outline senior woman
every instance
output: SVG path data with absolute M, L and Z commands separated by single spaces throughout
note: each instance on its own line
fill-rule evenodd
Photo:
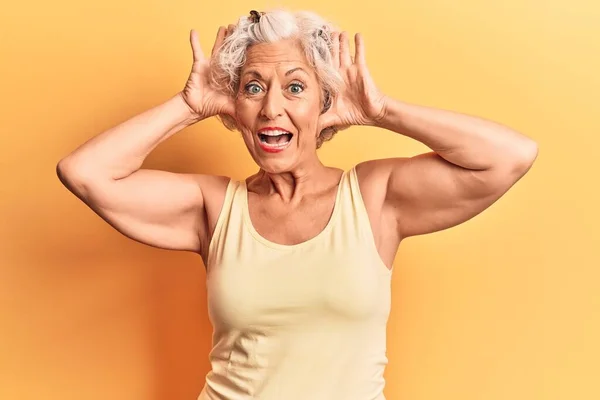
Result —
M 56 169 L 62 182 L 103 219 L 129 238 L 156 247 L 197 252 L 206 264 L 209 313 L 214 329 L 211 368 L 199 398 L 209 400 L 259 399 L 268 400 L 384 400 L 384 369 L 386 365 L 386 325 L 390 309 L 390 283 L 393 261 L 400 242 L 407 237 L 442 230 L 464 222 L 490 206 L 530 169 L 538 151 L 534 141 L 504 126 L 466 115 L 406 103 L 383 94 L 375 85 L 367 69 L 363 37 L 356 33 L 354 58 L 350 53 L 348 36 L 314 13 L 277 10 L 241 17 L 237 24 L 219 28 L 210 59 L 203 55 L 194 29 L 190 34 L 194 66 L 184 89 L 167 101 L 91 139 L 60 161 Z M 211 116 L 218 116 L 228 128 L 238 130 L 260 171 L 244 180 L 237 182 L 227 177 L 140 169 L 144 159 L 157 145 L 185 127 Z M 352 125 L 376 126 L 406 135 L 427 145 L 433 151 L 416 156 L 364 161 L 347 171 L 321 164 L 316 150 L 337 131 Z

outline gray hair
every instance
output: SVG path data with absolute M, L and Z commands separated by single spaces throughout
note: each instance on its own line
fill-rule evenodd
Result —
M 337 69 L 333 66 L 332 57 L 332 31 L 339 31 L 332 23 L 313 12 L 307 11 L 298 11 L 294 12 L 281 9 L 274 9 L 260 14 L 253 12 L 254 17 L 244 16 L 240 17 L 233 31 L 227 37 L 211 59 L 211 84 L 218 90 L 234 97 L 239 89 L 241 69 L 246 60 L 246 52 L 249 47 L 258 43 L 269 43 L 290 38 L 299 39 L 309 64 L 314 67 L 317 78 L 323 92 L 324 105 L 321 113 L 327 112 L 331 105 L 332 97 L 338 93 L 343 81 Z M 320 148 L 323 142 L 331 139 L 341 127 L 325 127 L 320 133 L 317 139 L 317 148 Z M 227 115 L 216 116 L 228 129 L 233 130 L 237 129 L 234 119 Z

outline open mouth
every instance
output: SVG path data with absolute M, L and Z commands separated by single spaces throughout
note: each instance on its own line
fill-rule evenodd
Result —
M 265 131 L 261 133 L 258 133 L 259 140 L 262 147 L 266 150 L 282 150 L 289 146 L 290 143 L 293 136 L 291 133 L 283 131 L 277 131 L 274 130 L 270 131 Z

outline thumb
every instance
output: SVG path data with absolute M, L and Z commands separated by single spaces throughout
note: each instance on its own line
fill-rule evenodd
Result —
M 229 96 L 228 95 L 226 101 L 223 107 L 221 113 L 229 116 L 233 118 L 235 117 L 235 103 L 233 97 Z
M 199 41 L 198 34 L 198 33 L 195 29 L 191 29 L 190 32 L 190 41 L 192 49 L 193 57 L 193 61 L 194 63 L 205 59 L 201 46 Z
M 333 112 L 331 108 L 329 110 L 319 116 L 318 120 L 318 124 L 319 130 L 320 131 L 326 128 L 337 125 L 339 121 L 337 115 Z

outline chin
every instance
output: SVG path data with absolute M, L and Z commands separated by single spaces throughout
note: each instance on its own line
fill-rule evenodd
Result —
M 264 159 L 266 158 L 258 159 L 254 159 L 259 167 L 266 172 L 271 174 L 275 174 L 287 172 L 291 170 L 294 164 L 292 158 L 288 156 L 276 159 Z

